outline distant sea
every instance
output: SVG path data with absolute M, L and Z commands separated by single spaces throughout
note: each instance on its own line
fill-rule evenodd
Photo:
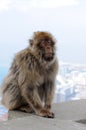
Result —
M 1 84 L 8 71 L 9 68 L 7 67 L 0 67 L 0 84 Z
M 8 119 L 8 111 L 3 105 L 2 106 L 0 102 L 0 104 L 0 122 L 5 121 Z M 9 68 L 7 67 L 0 67 L 0 86 L 2 82 L 7 73 Z M 1 95 L 0 97 L 0 101 L 1 101 Z

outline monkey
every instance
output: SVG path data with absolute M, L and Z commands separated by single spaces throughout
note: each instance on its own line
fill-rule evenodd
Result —
M 56 40 L 53 35 L 49 32 L 45 31 L 36 31 L 38 32 L 34 32 L 31 38 L 30 40 L 29 38 L 29 46 L 19 52 L 15 54 L 14 58 L 8 73 L 6 77 L 4 79 L 2 85 L 2 104 L 9 110 L 18 110 L 29 113 L 33 113 L 39 116 L 45 117 L 48 118 L 53 118 L 56 116 L 55 115 L 51 110 L 53 100 L 55 91 L 55 81 L 58 70 L 58 60 L 56 54 Z

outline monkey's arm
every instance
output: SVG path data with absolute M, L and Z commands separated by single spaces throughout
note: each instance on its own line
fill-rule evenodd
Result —
M 43 108 L 42 103 L 38 94 L 38 92 L 36 88 L 36 87 L 31 86 L 29 87 L 25 87 L 28 86 L 27 82 L 26 84 L 25 82 L 22 86 L 23 89 L 21 89 L 22 91 L 22 95 L 26 101 L 34 111 L 37 115 L 45 117 L 53 118 L 54 116 L 54 114 L 44 109 L 44 106 Z
M 58 60 L 56 59 L 50 70 L 50 74 L 48 74 L 48 79 L 46 83 L 45 84 L 45 88 L 46 92 L 45 97 L 45 109 L 49 110 L 50 111 L 53 100 L 55 92 L 55 81 L 58 70 L 58 65 L 59 67 L 58 62 Z
M 50 111 L 52 104 L 54 96 L 55 90 L 55 86 L 53 81 L 49 81 L 47 82 L 45 87 L 46 87 L 45 100 L 45 106 L 44 106 L 46 110 Z

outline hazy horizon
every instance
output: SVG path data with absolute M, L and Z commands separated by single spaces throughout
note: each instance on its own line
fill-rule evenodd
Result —
M 44 1 L 34 0 L 20 0 L 14 0 L 16 1 L 10 0 L 1 0 L 0 3 L 0 45 L 1 43 L 0 50 L 0 65 L 9 64 L 10 64 L 13 58 L 15 53 L 28 46 L 28 39 L 31 37 L 33 32 L 36 31 L 40 30 L 45 31 L 50 31 L 56 38 L 58 42 L 57 44 L 58 48 L 58 52 L 57 53 L 60 61 L 82 64 L 86 64 L 86 14 L 86 1 L 84 0 L 61 0 L 59 3 L 59 0 L 48 0 Z

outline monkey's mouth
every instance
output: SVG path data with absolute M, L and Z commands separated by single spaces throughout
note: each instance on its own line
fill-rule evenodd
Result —
M 53 54 L 51 53 L 45 53 L 45 56 L 48 57 L 52 57 Z
M 44 60 L 49 61 L 53 60 L 54 56 L 54 53 L 47 53 L 43 54 L 43 56 Z

